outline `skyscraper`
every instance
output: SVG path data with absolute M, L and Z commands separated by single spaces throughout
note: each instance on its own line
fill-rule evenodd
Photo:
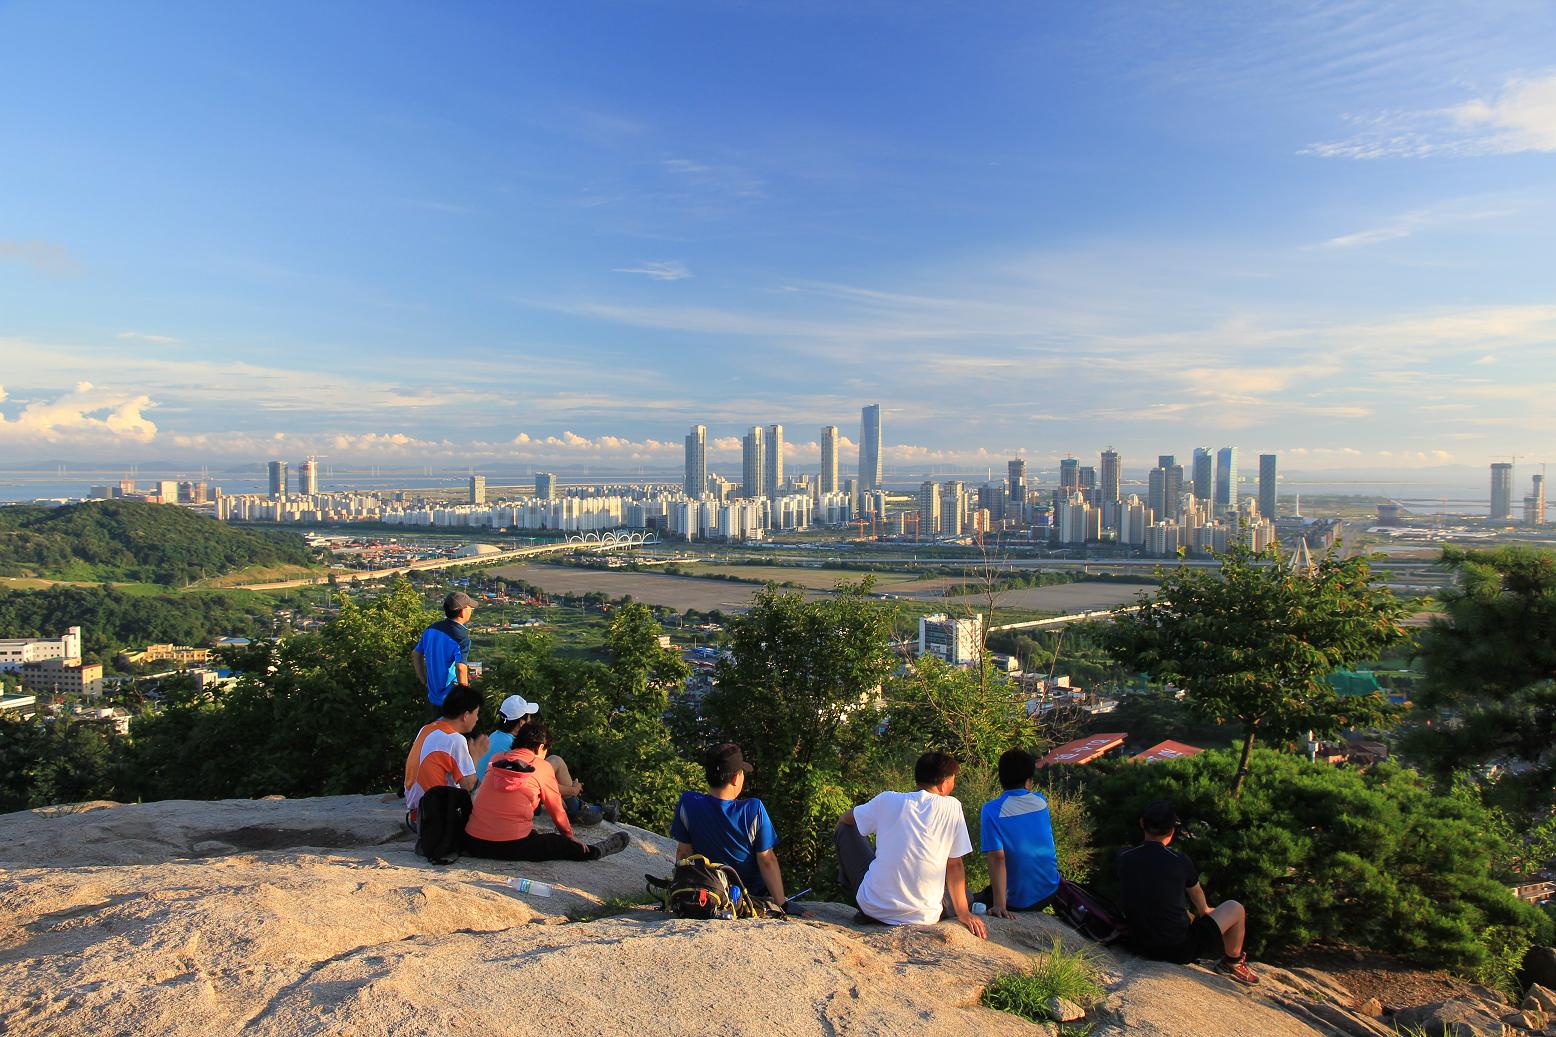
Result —
M 1214 457 L 1210 447 L 1197 447 L 1193 449 L 1192 464 L 1193 493 L 1198 500 L 1209 502 L 1213 501 L 1215 492 Z
M 919 533 L 921 537 L 933 536 L 940 532 L 941 514 L 941 502 L 939 484 L 930 480 L 921 484 L 918 500 L 919 520 Z
M 743 439 L 743 463 L 742 496 L 748 498 L 757 498 L 763 494 L 765 481 L 763 468 L 765 460 L 764 451 L 764 429 L 759 426 L 753 426 Z
M 288 463 L 280 460 L 273 460 L 268 464 L 269 482 L 269 494 L 272 498 L 285 499 L 288 495 Z
M 315 458 L 311 456 L 300 463 L 298 471 L 298 489 L 300 494 L 304 496 L 313 496 L 318 494 L 317 462 Z
M 1177 521 L 1181 512 L 1181 500 L 1183 492 L 1183 467 L 1177 464 L 1174 455 L 1159 455 L 1157 467 L 1151 471 L 1148 486 L 1148 505 L 1155 514 L 1157 521 Z
M 1512 500 L 1513 464 L 1505 462 L 1491 464 L 1491 493 L 1489 518 L 1493 521 L 1507 521 L 1511 520 Z
M 1214 513 L 1219 516 L 1230 512 L 1235 513 L 1238 507 L 1237 472 L 1237 447 L 1223 447 L 1216 451 L 1216 483 L 1214 495 L 1215 506 Z
M 784 483 L 783 456 L 783 425 L 773 424 L 767 427 L 767 432 L 763 487 L 764 495 L 775 500 L 779 495 Z
M 821 463 L 819 479 L 819 492 L 823 494 L 837 493 L 839 488 L 838 475 L 839 471 L 837 451 L 838 443 L 838 428 L 833 425 L 822 427 L 820 437 Z
M 1080 487 L 1079 460 L 1072 457 L 1061 459 L 1059 473 L 1059 491 L 1066 498 Z
M 1027 491 L 1026 460 L 1018 458 L 1008 461 L 1007 499 L 1005 510 L 1006 516 L 1018 522 L 1024 521 Z
M 553 473 L 535 473 L 535 497 L 548 500 L 556 498 L 557 493 L 557 476 Z
M 1262 517 L 1273 521 L 1276 517 L 1277 499 L 1277 454 L 1259 454 L 1259 512 Z
M 1105 502 L 1116 502 L 1121 500 L 1121 456 L 1110 447 L 1100 454 L 1100 501 Z
M 880 489 L 883 473 L 881 453 L 882 425 L 879 404 L 862 407 L 859 453 L 859 472 L 858 489 L 861 494 Z
M 1532 526 L 1544 525 L 1546 520 L 1545 509 L 1544 473 L 1533 474 L 1531 494 L 1524 499 L 1524 524 Z
M 685 440 L 685 460 L 683 488 L 686 496 L 695 500 L 699 498 L 706 492 L 707 484 L 706 443 L 706 426 L 699 424 L 692 426 Z
M 470 475 L 469 480 L 469 498 L 468 503 L 472 505 L 481 505 L 486 503 L 486 477 L 482 475 Z

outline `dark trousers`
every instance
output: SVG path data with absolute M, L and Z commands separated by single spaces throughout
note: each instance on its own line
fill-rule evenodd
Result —
M 465 835 L 463 842 L 466 852 L 473 856 L 506 861 L 593 860 L 600 856 L 594 847 L 584 845 L 559 833 L 532 831 L 530 835 L 516 840 L 490 841 Z
M 866 836 L 859 832 L 856 826 L 840 822 L 836 828 L 834 839 L 838 855 L 839 866 L 838 879 L 843 888 L 847 890 L 851 898 L 855 898 L 865 875 L 875 858 L 874 848 Z

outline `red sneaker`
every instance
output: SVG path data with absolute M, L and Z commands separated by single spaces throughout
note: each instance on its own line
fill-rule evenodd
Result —
M 1214 966 L 1215 971 L 1227 976 L 1237 982 L 1250 986 L 1259 984 L 1259 977 L 1246 965 L 1246 952 L 1235 959 L 1223 957 Z

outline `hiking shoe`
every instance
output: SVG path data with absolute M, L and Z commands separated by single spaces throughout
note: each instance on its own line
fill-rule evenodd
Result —
M 612 800 L 601 804 L 602 817 L 604 821 L 614 824 L 619 822 L 620 802 Z
M 603 816 L 603 811 L 601 806 L 591 804 L 584 806 L 574 814 L 569 815 L 570 822 L 576 827 L 593 827 L 601 823 Z
M 1224 957 L 1217 961 L 1214 967 L 1215 971 L 1245 985 L 1253 986 L 1259 984 L 1259 977 L 1246 965 L 1246 952 L 1235 959 Z
M 598 843 L 594 844 L 594 849 L 598 850 L 601 858 L 624 850 L 630 844 L 630 839 L 626 832 L 617 832 L 612 834 L 605 839 Z

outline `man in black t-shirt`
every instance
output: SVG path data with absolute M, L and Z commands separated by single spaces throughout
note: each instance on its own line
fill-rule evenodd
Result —
M 1199 882 L 1198 868 L 1185 854 L 1169 848 L 1180 824 L 1171 802 L 1158 800 L 1146 807 L 1139 822 L 1144 836 L 1142 844 L 1121 854 L 1118 861 L 1122 903 L 1129 926 L 1131 949 L 1141 956 L 1183 965 L 1216 955 L 1216 970 L 1243 984 L 1257 984 L 1258 978 L 1247 966 L 1243 945 L 1246 929 L 1246 911 L 1240 903 L 1228 900 L 1211 910 Z

